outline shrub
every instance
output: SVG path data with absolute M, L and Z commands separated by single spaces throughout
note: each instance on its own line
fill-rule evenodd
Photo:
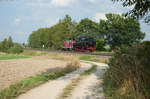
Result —
M 115 53 L 114 57 L 110 60 L 109 67 L 109 68 L 104 75 L 104 83 L 103 81 L 104 88 L 104 92 L 107 97 L 107 99 L 150 99 L 150 93 L 149 95 L 150 89 L 150 81 L 149 77 L 150 73 L 150 43 L 144 43 L 136 45 L 135 45 L 131 47 L 124 47 Z
M 76 58 L 72 58 L 71 61 L 67 64 L 67 68 L 69 72 L 70 71 L 74 69 L 78 69 L 80 66 L 80 61 Z
M 105 50 L 104 45 L 105 47 L 105 41 L 103 40 L 98 40 L 96 44 L 96 50 L 103 51 Z
M 9 52 L 7 53 L 18 54 L 23 52 L 23 48 L 20 46 L 16 45 L 12 47 L 7 51 Z

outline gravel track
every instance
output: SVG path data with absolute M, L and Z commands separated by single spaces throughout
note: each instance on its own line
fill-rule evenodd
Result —
M 89 62 L 89 63 L 96 64 L 97 66 L 97 71 L 84 78 L 74 90 L 73 89 L 72 96 L 67 99 L 105 99 L 103 94 L 102 81 L 102 76 L 105 70 L 103 70 L 107 68 L 107 65 L 100 63 L 93 62 Z
M 26 93 L 18 97 L 17 99 L 56 99 L 58 96 L 69 83 L 71 83 L 72 79 L 76 78 L 77 77 L 86 70 L 90 68 L 91 66 L 91 65 L 86 63 L 82 63 L 81 66 L 81 68 L 76 71 L 72 73 L 70 73 L 63 77 L 61 77 L 55 80 L 50 81 L 38 87 L 33 89 Z

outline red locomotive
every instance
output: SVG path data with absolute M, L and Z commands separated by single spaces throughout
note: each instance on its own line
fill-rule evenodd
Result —
M 88 51 L 93 52 L 96 47 L 96 43 L 94 39 L 93 38 L 84 36 L 85 37 L 81 36 L 83 37 L 80 37 L 76 40 L 72 39 L 65 41 L 62 48 L 64 49 L 62 50 L 68 50 L 81 51 L 85 52 Z
M 62 48 L 64 50 L 73 50 L 73 48 L 74 40 L 72 39 L 65 41 Z

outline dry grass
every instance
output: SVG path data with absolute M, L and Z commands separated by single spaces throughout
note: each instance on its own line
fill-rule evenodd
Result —
M 5 55 L 7 53 L 1 52 L 0 51 L 0 55 Z
M 108 63 L 109 62 L 109 58 L 98 58 L 94 56 L 80 56 L 80 60 L 91 61 L 99 62 L 104 63 Z
M 79 59 L 80 55 L 75 55 L 69 54 L 65 53 L 67 54 L 63 53 L 49 52 L 33 51 L 26 51 L 22 53 L 23 55 L 32 56 L 42 56 L 53 59 L 67 61 L 72 61 L 74 59 Z
M 67 68 L 72 70 L 73 69 L 78 69 L 80 66 L 80 62 L 78 58 L 73 57 L 72 56 L 70 60 L 67 64 Z

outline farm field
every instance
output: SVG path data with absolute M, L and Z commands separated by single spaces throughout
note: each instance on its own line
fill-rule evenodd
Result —
M 63 61 L 51 59 L 43 56 L 35 56 L 33 57 L 22 59 L 4 60 L 0 60 L 0 90 L 2 90 L 2 89 L 7 87 L 13 83 L 14 83 L 29 77 L 32 76 L 36 76 L 34 75 L 40 74 L 54 68 L 60 67 L 61 68 L 65 67 L 67 63 L 66 61 Z

